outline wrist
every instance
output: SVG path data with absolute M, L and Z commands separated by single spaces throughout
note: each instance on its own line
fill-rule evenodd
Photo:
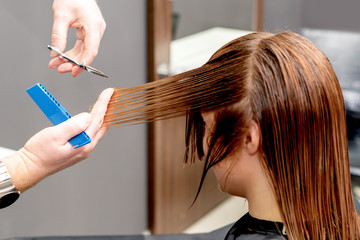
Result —
M 24 148 L 23 148 L 11 155 L 1 160 L 7 168 L 13 184 L 18 191 L 23 192 L 33 186 L 41 180 L 47 176 L 46 172 L 40 167 L 35 164 L 31 159 L 31 158 Z

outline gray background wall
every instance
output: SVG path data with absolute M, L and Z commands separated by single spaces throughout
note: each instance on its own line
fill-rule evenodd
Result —
M 179 38 L 214 27 L 223 27 L 247 30 L 252 30 L 255 17 L 254 16 L 256 4 L 256 1 L 250 0 L 225 0 L 221 1 L 215 0 L 199 0 L 195 1 L 189 0 L 173 0 L 173 11 L 179 15 L 178 24 L 175 37 Z M 272 32 L 287 30 L 298 31 L 302 26 L 302 22 L 304 6 L 304 1 L 311 1 L 309 0 L 264 0 L 264 30 Z
M 360 31 L 360 16 L 359 12 L 360 8 L 360 1 L 356 0 L 303 0 L 303 5 L 301 23 L 302 27 L 315 28 L 332 29 L 350 31 Z
M 172 0 L 173 6 L 173 12 L 178 14 L 178 27 L 176 31 L 176 38 L 180 38 L 192 34 L 211 28 L 215 26 L 250 30 L 252 25 L 252 21 L 253 3 L 256 1 L 250 0 L 220 0 L 222 1 L 214 0 Z
M 340 1 L 336 0 L 264 0 L 264 30 L 272 32 L 277 32 L 287 30 L 298 32 L 301 28 L 314 28 L 344 30 L 355 31 L 360 31 L 360 14 L 358 14 L 360 7 L 360 1 L 356 0 L 344 0 Z M 255 1 L 249 0 L 225 0 L 221 1 L 215 0 L 198 0 L 194 1 L 188 0 L 173 0 L 173 10 L 181 15 L 176 33 L 176 38 L 180 38 L 215 26 L 251 30 L 253 21 L 253 10 Z
M 105 79 L 83 72 L 80 77 L 73 79 L 69 74 L 58 75 L 56 71 L 48 69 L 49 53 L 47 46 L 50 42 L 52 19 L 52 1 L 46 0 L 23 1 L 19 0 L 1 0 L 0 5 L 0 106 L 1 110 L 0 127 L 0 146 L 16 149 L 21 148 L 32 135 L 51 124 L 25 92 L 27 88 L 40 81 L 62 104 L 73 115 L 88 110 L 89 106 L 95 102 L 99 93 L 107 87 L 126 87 L 146 82 L 146 0 L 117 0 L 98 1 L 108 26 L 98 56 L 92 65 L 102 70 L 111 77 Z M 146 130 L 144 126 L 116 128 L 110 130 L 87 161 L 50 177 L 22 195 L 20 199 L 12 206 L 0 211 L 0 239 L 18 236 L 71 235 L 120 234 L 140 233 L 147 229 L 146 138 Z
M 336 0 L 265 0 L 264 24 L 265 30 L 273 32 L 284 30 L 298 31 L 302 28 L 309 28 L 326 29 L 346 31 L 360 31 L 360 17 L 359 13 L 360 5 L 360 1 L 356 0 L 344 0 L 340 1 Z

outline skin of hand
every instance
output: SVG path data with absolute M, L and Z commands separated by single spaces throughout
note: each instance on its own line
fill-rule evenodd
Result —
M 53 23 L 51 41 L 51 45 L 55 47 L 62 52 L 64 52 L 67 44 L 67 34 L 69 28 L 76 28 L 77 30 L 76 36 L 78 37 L 74 47 L 64 54 L 80 63 L 84 63 L 89 66 L 93 60 L 97 55 L 101 39 L 106 28 L 106 24 L 99 8 L 95 0 L 54 0 L 53 5 Z M 63 60 L 57 57 L 56 53 L 52 52 L 50 56 L 54 58 L 49 61 L 49 68 L 53 69 L 57 68 L 59 73 L 72 72 L 72 76 L 75 77 L 79 75 L 82 70 L 81 68 Z
M 102 125 L 104 116 L 107 110 L 108 103 L 113 93 L 113 89 L 107 89 L 102 92 L 90 113 L 81 113 L 58 125 L 46 128 L 36 134 L 28 140 L 24 147 L 15 153 L 7 157 L 2 160 L 6 166 L 11 177 L 13 183 L 17 190 L 23 192 L 37 183 L 44 178 L 61 170 L 69 167 L 87 158 L 104 135 L 108 129 Z M 76 149 L 72 147 L 68 140 L 82 132 L 83 130 L 92 138 L 90 143 Z

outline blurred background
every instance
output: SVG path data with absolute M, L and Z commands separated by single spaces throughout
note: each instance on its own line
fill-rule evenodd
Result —
M 1 0 L 0 5 L 0 68 L 1 72 L 0 103 L 1 108 L 0 131 L 0 146 L 16 150 L 22 147 L 33 134 L 51 124 L 26 93 L 26 89 L 39 82 L 43 84 L 72 115 L 88 110 L 102 90 L 109 87 L 128 87 L 152 81 L 153 70 L 158 75 L 167 75 L 193 68 L 202 63 L 222 44 L 249 31 L 262 30 L 273 32 L 288 30 L 301 33 L 316 43 L 330 59 L 343 89 L 347 112 L 351 167 L 354 184 L 360 175 L 359 121 L 360 117 L 360 58 L 360 16 L 358 12 L 360 5 L 358 0 L 204 0 L 117 0 L 97 1 L 108 25 L 99 50 L 99 54 L 92 65 L 111 77 L 107 80 L 85 72 L 74 80 L 69 74 L 59 75 L 56 71 L 48 69 L 50 39 L 52 23 L 52 1 L 44 0 L 23 1 L 19 0 Z M 212 197 L 203 197 L 192 212 L 197 212 L 190 222 L 182 223 L 192 213 L 187 212 L 195 193 L 187 190 L 181 159 L 172 159 L 173 145 L 158 143 L 159 138 L 182 145 L 182 137 L 178 134 L 182 128 L 177 125 L 166 122 L 160 126 L 149 127 L 144 125 L 111 129 L 88 160 L 48 178 L 27 192 L 11 207 L 0 211 L 0 238 L 28 236 L 81 235 L 119 235 L 144 233 L 150 229 L 155 233 L 166 233 L 181 232 L 229 197 L 223 194 L 210 204 Z M 166 46 L 157 39 L 162 36 L 151 29 L 157 25 L 149 17 L 152 13 L 156 16 L 166 13 L 154 7 L 165 3 L 170 15 L 171 37 L 167 39 Z M 151 62 L 153 44 L 168 50 L 164 60 L 155 61 L 155 67 Z M 157 214 L 161 205 L 166 209 L 180 209 L 175 213 L 171 213 L 170 218 L 177 221 L 168 221 L 165 213 Z M 162 157 L 155 158 L 163 152 L 169 152 L 166 171 L 161 171 Z M 70 31 L 68 47 L 73 46 L 76 31 Z M 213 185 L 204 191 L 211 196 L 217 185 Z M 162 133 L 170 126 L 171 130 L 164 139 Z M 169 170 L 175 161 L 180 166 L 175 170 Z M 171 226 L 164 228 L 153 226 L 163 225 L 167 221 Z M 185 204 L 181 203 L 183 195 L 188 195 Z M 162 172 L 172 173 L 162 178 Z M 191 185 L 197 188 L 197 181 Z M 203 44 L 198 45 L 199 38 Z

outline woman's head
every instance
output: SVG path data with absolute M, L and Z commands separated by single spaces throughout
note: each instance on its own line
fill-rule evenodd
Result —
M 352 211 L 352 199 L 350 185 L 347 145 L 345 110 L 340 87 L 336 76 L 327 58 L 314 44 L 297 34 L 285 32 L 277 35 L 256 33 L 234 40 L 223 47 L 213 55 L 208 64 L 220 63 L 229 64 L 228 71 L 233 72 L 232 77 L 236 78 L 240 87 L 235 94 L 238 98 L 234 103 L 210 111 L 213 116 L 211 131 L 206 137 L 206 152 L 203 148 L 204 144 L 191 145 L 198 139 L 203 137 L 205 126 L 199 112 L 192 112 L 188 119 L 187 143 L 190 151 L 197 152 L 200 158 L 205 158 L 205 174 L 212 167 L 224 161 L 232 160 L 234 165 L 243 160 L 235 156 L 241 149 L 249 135 L 249 127 L 253 121 L 260 127 L 259 151 L 262 165 L 269 179 L 281 210 L 282 217 L 289 228 L 298 230 L 292 233 L 298 237 L 304 234 L 308 239 L 312 236 L 320 236 L 322 232 L 337 231 L 330 225 L 337 224 L 338 229 L 347 227 L 334 220 L 334 213 L 346 214 Z M 209 116 L 205 107 L 202 111 L 203 116 Z M 233 186 L 222 186 L 223 189 L 232 189 Z M 227 163 L 230 168 L 228 174 L 231 175 L 231 164 Z
M 129 89 L 117 89 L 109 106 L 105 123 L 113 125 L 153 121 L 187 114 L 186 141 L 186 161 L 193 162 L 197 156 L 205 161 L 204 171 L 200 187 L 208 170 L 225 159 L 231 160 L 230 166 L 239 160 L 234 156 L 249 138 L 249 130 L 253 125 L 258 126 L 258 150 L 261 166 L 269 180 L 290 237 L 297 239 L 313 239 L 324 238 L 326 233 L 328 238 L 352 239 L 357 229 L 353 222 L 358 222 L 352 200 L 348 159 L 345 112 L 343 100 L 339 83 L 327 58 L 315 45 L 298 34 L 287 32 L 274 35 L 267 33 L 254 33 L 235 39 L 221 48 L 201 67 L 172 77 Z M 213 114 L 213 122 L 210 131 L 206 130 L 203 118 L 206 114 Z M 208 136 L 204 145 L 204 133 Z

